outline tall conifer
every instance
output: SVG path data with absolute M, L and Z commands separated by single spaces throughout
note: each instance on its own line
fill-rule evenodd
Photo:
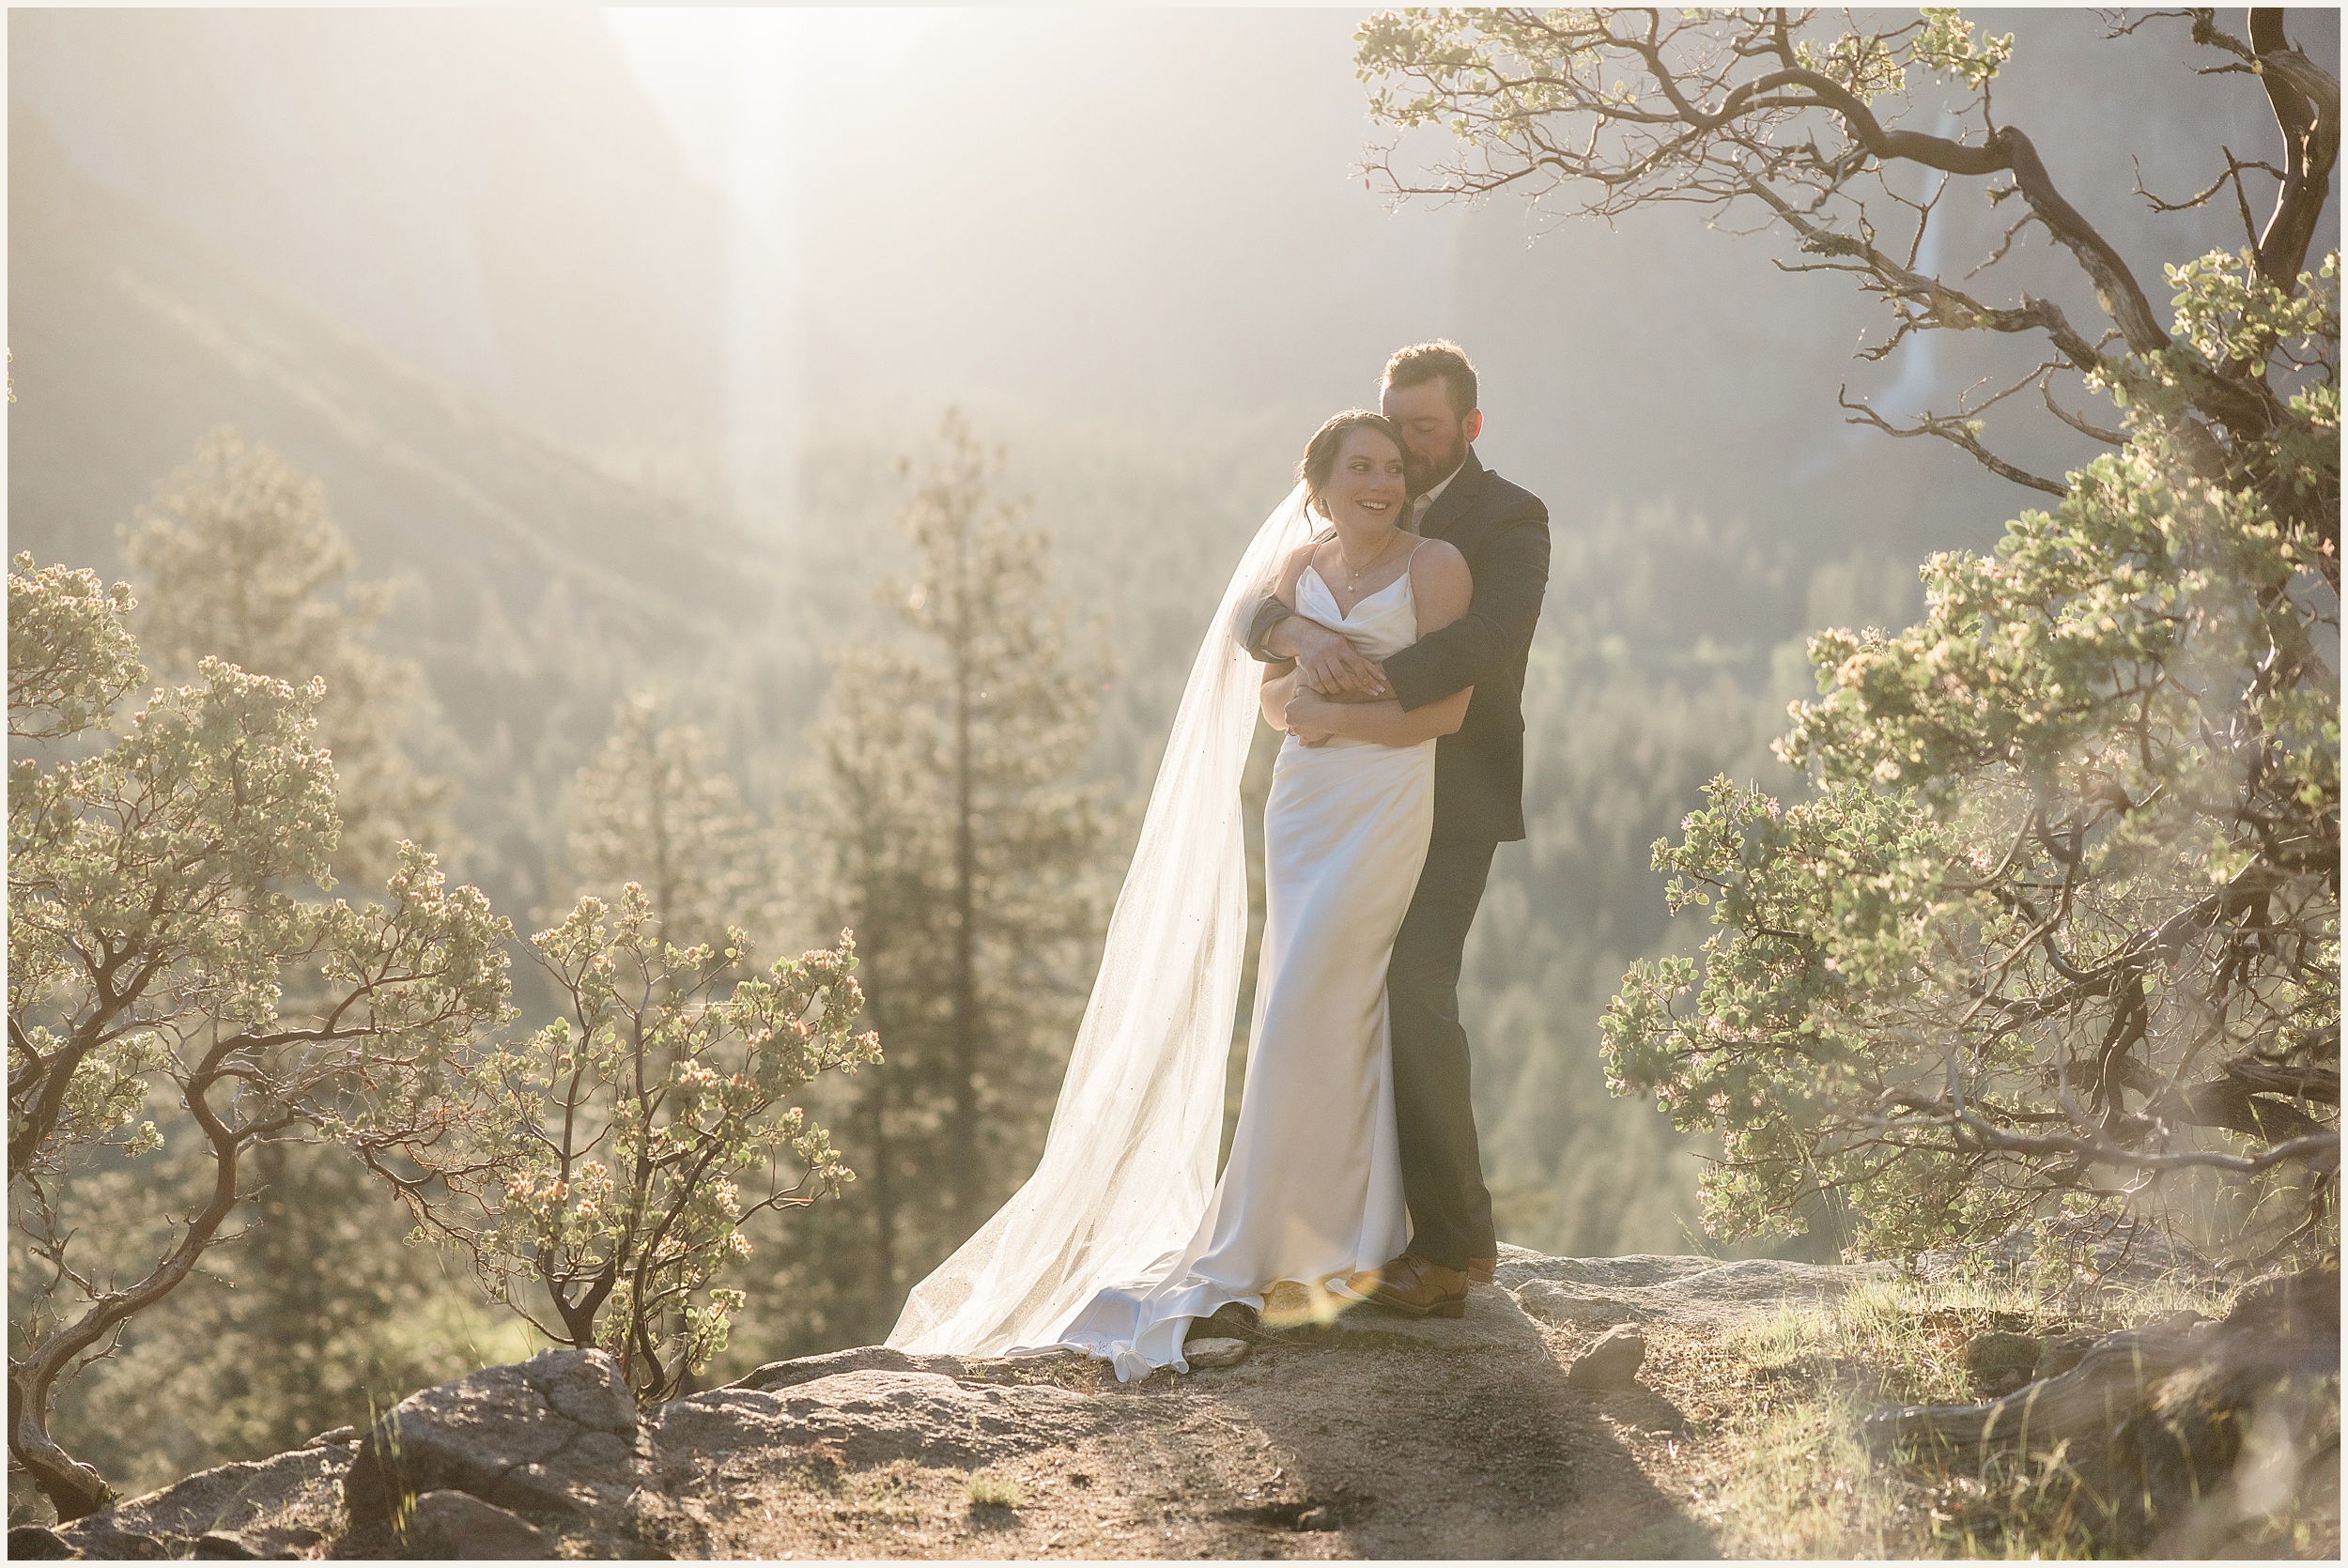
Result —
M 854 928 L 885 1065 L 862 1077 L 855 1119 L 842 1118 L 842 1145 L 861 1178 L 840 1214 L 858 1231 L 834 1269 L 865 1260 L 860 1279 L 836 1281 L 842 1333 L 885 1333 L 908 1287 L 968 1237 L 1028 1172 L 1042 1138 L 1104 914 L 1094 871 L 1110 822 L 1103 788 L 1076 780 L 1089 748 L 1098 668 L 1069 659 L 1065 613 L 1047 597 L 1047 535 L 1024 526 L 1025 507 L 997 494 L 1003 453 L 980 443 L 960 413 L 949 411 L 934 450 L 899 467 L 915 487 L 899 520 L 913 548 L 909 573 L 882 591 L 907 637 L 837 653 L 830 710 L 817 731 L 828 785 L 821 815 L 833 925 Z
M 298 686 L 323 676 L 328 689 L 316 711 L 319 738 L 333 760 L 343 830 L 332 859 L 336 877 L 363 887 L 378 884 L 395 867 L 400 838 L 444 845 L 448 834 L 437 817 L 445 784 L 421 776 L 402 746 L 402 737 L 429 708 L 418 669 L 377 652 L 366 639 L 392 607 L 392 584 L 351 582 L 353 553 L 319 483 L 266 448 L 224 426 L 205 436 L 191 462 L 165 479 L 123 534 L 145 607 L 137 627 L 143 653 L 159 672 L 192 679 L 201 659 L 214 657 Z

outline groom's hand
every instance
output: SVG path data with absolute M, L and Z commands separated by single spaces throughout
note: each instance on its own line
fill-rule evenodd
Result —
M 1305 617 L 1292 614 L 1278 623 L 1267 641 L 1273 652 L 1296 660 L 1302 683 L 1324 693 L 1355 692 L 1373 699 L 1392 695 L 1380 667 L 1358 651 L 1349 638 Z

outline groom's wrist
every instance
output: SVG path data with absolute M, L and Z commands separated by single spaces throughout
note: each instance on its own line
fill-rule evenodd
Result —
M 1269 623 L 1258 644 L 1262 653 L 1274 660 L 1289 660 L 1297 657 L 1299 649 L 1290 633 L 1297 617 L 1292 611 Z

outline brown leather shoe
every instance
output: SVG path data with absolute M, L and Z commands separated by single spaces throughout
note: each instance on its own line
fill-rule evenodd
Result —
M 1471 1284 L 1490 1284 L 1493 1282 L 1498 1260 L 1496 1256 L 1489 1257 L 1470 1258 L 1466 1271 Z
M 1443 1267 L 1414 1253 L 1407 1253 L 1377 1269 L 1356 1273 L 1346 1282 L 1352 1293 L 1413 1317 L 1438 1316 L 1455 1319 L 1465 1315 L 1468 1278 L 1464 1271 Z

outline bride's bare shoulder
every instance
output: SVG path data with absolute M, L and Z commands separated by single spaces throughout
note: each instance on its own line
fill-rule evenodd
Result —
M 1462 554 L 1447 541 L 1429 539 L 1416 548 L 1407 567 L 1413 577 L 1413 594 L 1418 607 L 1420 635 L 1452 623 L 1464 613 L 1472 596 L 1472 576 Z
M 1429 588 L 1449 585 L 1467 585 L 1473 580 L 1463 554 L 1447 540 L 1429 538 L 1417 546 L 1410 562 L 1414 590 L 1423 591 Z
M 1316 539 L 1295 547 L 1284 561 L 1279 576 L 1275 592 L 1277 596 L 1291 607 L 1295 604 L 1296 588 L 1304 570 L 1310 562 L 1321 542 Z

